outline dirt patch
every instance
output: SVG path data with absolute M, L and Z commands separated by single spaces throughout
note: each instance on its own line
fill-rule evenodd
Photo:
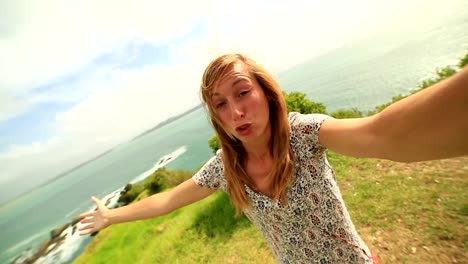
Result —
M 410 203 L 402 205 L 408 208 L 410 212 L 418 212 L 416 217 L 405 214 L 397 222 L 389 223 L 387 228 L 380 229 L 370 226 L 359 227 L 359 232 L 370 248 L 384 263 L 468 263 L 468 219 L 463 210 L 468 206 L 468 196 L 466 191 L 468 184 L 468 157 L 462 157 L 451 159 L 412 163 L 400 163 L 384 160 L 377 160 L 375 164 L 376 174 L 369 174 L 369 180 L 380 180 L 384 182 L 392 177 L 407 181 L 413 181 L 414 184 L 402 184 L 401 188 L 414 188 L 418 197 L 426 197 L 414 204 Z M 389 216 L 397 211 L 391 206 L 387 205 Z M 421 190 L 432 193 L 426 196 L 420 195 Z M 390 197 L 398 196 L 398 193 L 393 193 Z M 369 173 L 364 169 L 363 173 Z
M 369 227 L 360 229 L 361 236 L 368 245 L 371 251 L 384 263 L 460 263 L 467 263 L 468 259 L 468 255 L 462 246 L 453 244 L 448 242 L 438 241 L 428 241 L 421 237 L 421 234 L 413 231 L 404 227 L 393 228 L 374 231 Z

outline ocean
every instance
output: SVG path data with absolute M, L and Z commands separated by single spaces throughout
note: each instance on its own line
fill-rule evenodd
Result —
M 117 191 L 128 183 L 144 177 L 154 169 L 157 162 L 166 155 L 173 154 L 175 158 L 165 167 L 173 169 L 184 169 L 193 171 L 210 158 L 212 153 L 208 146 L 207 141 L 214 133 L 203 110 L 199 109 L 167 125 L 134 140 L 120 145 L 107 154 L 73 171 L 51 183 L 28 193 L 0 208 L 0 263 L 8 263 L 23 252 L 30 252 L 48 238 L 51 230 L 68 222 L 77 215 L 94 207 L 89 198 L 93 195 L 102 198 Z M 395 95 L 407 93 L 413 89 L 424 79 L 433 76 L 436 68 L 456 64 L 468 51 L 468 12 L 457 12 L 458 16 L 452 16 L 435 27 L 425 28 L 418 34 L 412 35 L 393 33 L 378 33 L 297 65 L 275 75 L 283 90 L 304 92 L 311 100 L 323 102 L 329 111 L 354 107 L 364 110 L 368 110 L 379 104 L 387 102 Z M 48 259 L 42 259 L 42 263 L 71 263 L 91 239 L 69 234 L 66 243 Z

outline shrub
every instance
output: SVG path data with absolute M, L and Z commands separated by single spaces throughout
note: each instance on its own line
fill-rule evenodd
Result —
M 291 92 L 289 93 L 283 92 L 283 94 L 285 98 L 286 103 L 288 112 L 299 112 L 304 114 L 315 113 L 321 113 L 326 114 L 326 108 L 323 103 L 319 102 L 314 102 L 306 98 L 306 94 L 299 92 Z
M 462 68 L 468 64 L 468 53 L 462 58 L 461 58 L 457 66 L 461 69 Z
M 208 140 L 208 144 L 211 149 L 212 149 L 214 155 L 215 153 L 216 155 L 217 150 L 220 149 L 219 141 L 216 135 L 214 135 Z
M 340 109 L 330 114 L 332 117 L 340 119 L 349 118 L 358 118 L 363 116 L 363 113 L 356 108 L 349 109 L 351 110 Z
M 142 185 L 140 184 L 131 185 L 133 184 L 127 184 L 121 194 L 117 202 L 125 205 L 130 203 L 133 202 L 144 189 Z
M 189 171 L 183 170 L 169 170 L 165 168 L 161 168 L 157 170 L 144 181 L 144 187 L 148 190 L 150 194 L 158 193 L 165 189 L 173 187 L 192 177 L 193 173 Z

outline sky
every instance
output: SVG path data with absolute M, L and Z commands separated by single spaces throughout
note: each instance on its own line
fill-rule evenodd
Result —
M 253 1 L 238 0 L 234 1 L 199 0 L 195 1 L 172 1 L 42 0 L 0 0 L 0 187 L 4 190 L 0 196 L 0 204 L 18 194 L 47 181 L 70 168 L 130 139 L 155 125 L 200 103 L 198 91 L 203 70 L 212 59 L 225 53 L 245 53 L 262 64 L 274 74 L 299 63 L 374 33 L 407 30 L 429 21 L 437 21 L 437 17 L 463 0 L 438 1 L 434 0 L 407 0 Z

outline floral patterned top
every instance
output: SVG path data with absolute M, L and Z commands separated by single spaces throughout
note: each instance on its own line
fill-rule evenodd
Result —
M 313 114 L 305 115 L 297 113 L 289 113 L 289 119 L 291 130 L 290 141 L 295 157 L 293 184 L 287 189 L 288 202 L 285 206 L 260 193 L 256 192 L 245 184 L 245 188 L 250 200 L 250 206 L 242 212 L 256 225 L 264 236 L 277 259 L 281 263 L 373 263 L 369 249 L 358 235 L 347 210 L 336 182 L 334 173 L 326 158 L 325 148 L 318 143 L 318 132 L 322 123 L 329 117 L 321 114 Z M 221 150 L 192 177 L 196 184 L 213 189 L 227 190 L 227 185 L 223 172 L 223 164 Z

